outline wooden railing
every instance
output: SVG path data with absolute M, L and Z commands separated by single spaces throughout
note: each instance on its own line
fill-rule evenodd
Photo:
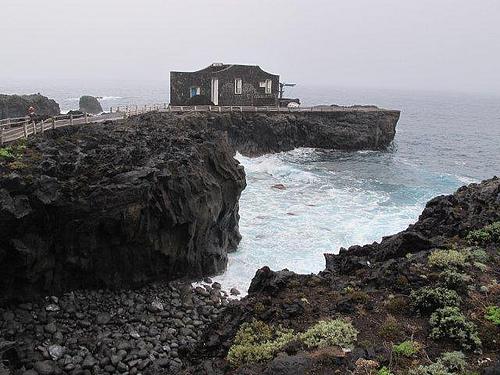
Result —
M 299 112 L 337 112 L 341 111 L 352 110 L 352 108 L 346 107 L 325 106 L 307 107 L 287 107 L 265 106 L 212 106 L 208 105 L 196 106 L 171 106 L 166 103 L 161 104 L 147 105 L 137 106 L 139 105 L 114 107 L 110 108 L 110 112 L 94 116 L 89 115 L 85 113 L 77 115 L 61 115 L 52 117 L 42 121 L 36 122 L 29 117 L 12 118 L 0 120 L 0 145 L 2 146 L 7 143 L 49 130 L 65 126 L 104 122 L 105 121 L 113 121 L 149 112 L 171 112 L 176 113 L 199 112 L 276 112 L 280 113 Z M 368 108 L 358 107 L 357 110 L 374 110 Z

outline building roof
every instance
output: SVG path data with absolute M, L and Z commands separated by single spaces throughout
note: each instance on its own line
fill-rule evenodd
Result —
M 266 72 L 261 68 L 257 65 L 241 64 L 231 64 L 217 63 L 213 63 L 207 67 L 204 68 L 197 71 L 191 72 L 189 72 L 190 73 L 199 73 L 206 72 L 215 73 L 219 73 L 223 71 L 231 69 L 233 67 L 251 67 L 256 68 L 268 74 L 270 74 L 274 75 L 274 74 Z M 185 72 L 181 72 L 183 73 L 189 73 Z

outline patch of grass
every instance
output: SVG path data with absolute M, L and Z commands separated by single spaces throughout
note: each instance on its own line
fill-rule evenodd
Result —
M 401 325 L 399 323 L 393 316 L 389 315 L 385 320 L 380 326 L 379 331 L 378 330 L 379 335 L 387 339 L 394 339 L 400 336 L 402 329 Z
M 498 306 L 488 306 L 486 310 L 485 318 L 490 321 L 499 326 L 500 326 L 500 307 Z
M 473 323 L 467 320 L 457 307 L 445 307 L 435 311 L 431 316 L 429 321 L 431 329 L 430 338 L 435 339 L 447 339 L 458 343 L 463 349 L 470 350 L 475 350 L 481 348 L 481 341 L 479 338 L 476 327 Z
M 9 169 L 14 170 L 22 170 L 28 168 L 28 165 L 25 163 L 19 160 L 15 160 L 15 161 L 9 163 L 8 165 Z
M 384 366 L 384 367 L 381 368 L 377 373 L 377 375 L 394 375 L 388 368 Z
M 0 161 L 12 161 L 21 158 L 24 153 L 26 149 L 26 147 L 24 143 L 17 143 L 10 146 L 2 147 L 0 149 Z
M 458 250 L 454 249 L 442 249 L 440 250 L 436 250 L 431 253 L 428 258 L 428 262 L 429 266 L 445 269 L 452 267 L 458 268 L 462 268 L 466 266 L 467 262 L 467 254 Z
M 353 302 L 358 303 L 366 303 L 369 299 L 369 297 L 367 293 L 363 291 L 355 290 L 347 294 L 352 300 Z
M 393 314 L 401 314 L 407 311 L 408 309 L 408 298 L 406 297 L 397 296 L 397 297 L 390 298 L 385 304 L 387 310 Z
M 393 345 L 392 349 L 394 354 L 398 355 L 396 356 L 408 357 L 408 358 L 412 357 L 416 354 L 422 349 L 421 344 L 415 341 L 409 340 L 408 340 L 396 345 Z
M 239 366 L 246 363 L 261 362 L 271 359 L 289 343 L 295 338 L 295 333 L 291 330 L 284 329 L 280 327 L 274 327 L 263 322 L 254 319 L 252 322 L 242 324 L 235 337 L 234 342 L 229 351 L 227 357 L 228 362 L 234 366 Z
M 480 229 L 469 232 L 466 238 L 467 242 L 472 245 L 486 245 L 494 242 L 495 243 L 500 242 L 500 221 L 497 221 Z
M 427 286 L 411 292 L 410 297 L 413 308 L 421 314 L 431 313 L 437 309 L 449 306 L 459 306 L 461 299 L 456 291 L 441 287 L 427 287 Z
M 351 349 L 356 341 L 358 332 L 352 325 L 350 322 L 340 319 L 335 319 L 333 320 L 319 321 L 305 332 L 299 335 L 299 340 L 301 341 L 310 348 L 319 348 L 331 346 L 338 346 L 338 347 Z

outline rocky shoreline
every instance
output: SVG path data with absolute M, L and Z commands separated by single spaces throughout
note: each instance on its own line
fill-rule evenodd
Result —
M 266 267 L 258 270 L 249 289 L 249 295 L 240 301 L 231 303 L 215 323 L 209 327 L 202 342 L 188 357 L 184 374 L 257 374 L 292 375 L 311 374 L 444 375 L 474 374 L 491 375 L 500 373 L 500 287 L 497 279 L 500 274 L 500 178 L 496 178 L 462 187 L 455 194 L 437 197 L 429 202 L 418 221 L 406 230 L 370 245 L 354 246 L 335 255 L 326 254 L 327 268 L 316 275 L 299 275 L 287 270 L 275 272 Z
M 198 343 L 205 328 L 220 315 L 229 302 L 228 297 L 218 284 L 205 279 L 206 283 L 194 288 L 190 284 L 181 282 L 162 282 L 150 284 L 140 289 L 112 291 L 106 290 L 75 290 L 58 297 L 53 296 L 0 309 L 0 374 L 8 373 L 29 375 L 74 374 L 145 374 L 176 373 L 184 366 L 181 357 Z
M 174 114 L 175 118 L 182 123 L 194 128 L 213 128 L 226 133 L 230 143 L 237 151 L 246 156 L 259 156 L 264 154 L 288 151 L 301 147 L 344 150 L 375 150 L 386 149 L 393 140 L 396 132 L 396 126 L 400 116 L 400 111 L 382 109 L 375 107 L 339 107 L 336 111 L 328 112 L 313 112 L 281 113 L 273 112 L 263 113 L 243 112 L 219 113 L 198 113 Z M 155 114 L 159 120 L 165 118 L 165 114 Z

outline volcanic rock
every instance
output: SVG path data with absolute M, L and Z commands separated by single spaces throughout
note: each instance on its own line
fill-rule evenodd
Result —
M 346 273 L 364 267 L 370 267 L 373 263 L 405 257 L 409 253 L 415 253 L 445 244 L 447 240 L 455 236 L 464 236 L 468 231 L 481 228 L 496 221 L 500 220 L 500 180 L 497 176 L 477 184 L 472 184 L 460 188 L 454 194 L 440 196 L 429 201 L 416 223 L 409 226 L 406 230 L 391 236 L 384 237 L 381 242 L 362 246 L 352 246 L 347 249 L 341 248 L 338 255 L 330 254 L 325 254 L 327 271 Z
M 96 98 L 92 96 L 82 96 L 79 100 L 79 111 L 93 114 L 97 114 L 103 112 L 102 106 L 101 105 L 97 98 Z
M 15 172 L 0 168 L 0 278 L 1 299 L 27 298 L 35 294 L 51 295 L 82 287 L 91 288 L 136 286 L 152 280 L 176 278 L 186 276 L 201 277 L 224 271 L 227 261 L 227 252 L 235 249 L 240 239 L 238 227 L 238 199 L 245 185 L 244 170 L 233 157 L 234 151 L 221 133 L 208 129 L 192 129 L 171 116 L 167 121 L 157 116 L 146 115 L 128 121 L 61 128 L 47 133 L 44 138 L 30 138 L 22 163 L 27 167 Z
M 198 128 L 211 127 L 227 133 L 229 141 L 240 154 L 250 156 L 257 156 L 269 153 L 287 151 L 300 147 L 309 147 L 325 149 L 350 150 L 359 150 L 370 149 L 377 150 L 387 148 L 394 138 L 397 124 L 400 115 L 399 111 L 387 110 L 376 108 L 342 108 L 337 111 L 331 112 L 303 112 L 279 113 L 275 112 L 261 113 L 247 112 L 205 113 L 201 112 L 195 113 L 175 114 L 182 122 L 189 123 L 191 127 Z M 159 114 L 156 116 L 164 116 L 169 114 Z
M 38 93 L 39 94 L 23 95 L 4 95 L 0 94 L 0 119 L 22 117 L 29 115 L 29 107 L 34 107 L 36 116 L 42 116 L 46 117 L 60 114 L 60 108 L 58 103 Z

